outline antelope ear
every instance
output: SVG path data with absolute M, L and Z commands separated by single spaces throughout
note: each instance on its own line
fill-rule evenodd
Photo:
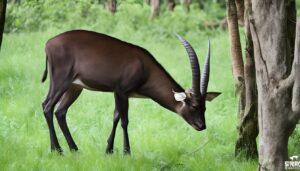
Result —
M 208 92 L 206 95 L 206 101 L 211 101 L 222 93 L 218 92 Z
M 183 92 L 174 92 L 174 97 L 176 101 L 180 101 L 183 102 L 186 98 L 187 97 L 185 93 Z

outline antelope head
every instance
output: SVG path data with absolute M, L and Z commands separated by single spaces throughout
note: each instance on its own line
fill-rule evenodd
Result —
M 186 41 L 182 36 L 176 35 L 181 42 L 185 48 L 188 54 L 192 70 L 192 88 L 187 90 L 184 92 L 174 92 L 174 96 L 175 100 L 181 102 L 178 112 L 179 114 L 184 120 L 198 131 L 206 129 L 205 118 L 206 104 L 206 100 L 209 101 L 213 100 L 216 97 L 222 93 L 216 92 L 207 92 L 208 85 L 210 72 L 210 43 L 208 40 L 208 50 L 204 66 L 202 75 L 200 80 L 200 68 L 197 56 L 193 48 L 188 41 Z

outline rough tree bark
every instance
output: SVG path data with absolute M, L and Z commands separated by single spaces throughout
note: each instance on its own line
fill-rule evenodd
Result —
M 243 61 L 242 54 L 240 39 L 238 25 L 237 11 L 235 3 L 235 0 L 228 0 L 227 3 L 227 14 L 228 28 L 230 41 L 231 51 L 231 56 L 232 68 L 233 76 L 235 83 L 236 94 L 239 95 L 239 99 L 238 116 L 238 122 L 242 118 L 244 111 L 245 102 L 244 98 L 245 94 L 244 89 L 244 65 Z
M 153 19 L 158 16 L 159 16 L 160 8 L 160 0 L 151 0 L 151 4 L 150 2 L 151 8 L 151 19 Z
M 114 15 L 116 13 L 117 9 L 116 6 L 117 8 L 117 1 L 115 0 L 108 0 L 107 5 L 109 11 Z
M 168 5 L 168 10 L 171 11 L 173 11 L 176 5 L 175 0 L 168 0 L 167 3 L 168 1 L 167 7 Z
M 295 43 L 296 23 L 296 14 L 297 16 L 296 7 L 296 2 L 293 0 L 289 1 L 288 0 L 287 9 L 288 13 L 287 14 L 288 37 L 289 45 L 289 49 L 291 56 L 290 62 L 289 60 L 288 62 L 288 66 L 293 66 L 290 64 L 292 64 L 294 57 L 294 47 Z
M 246 58 L 245 68 L 244 66 L 240 41 L 238 23 L 238 14 L 236 0 L 227 0 L 227 13 L 228 27 L 230 38 L 232 62 L 233 75 L 235 83 L 236 93 L 239 99 L 238 113 L 237 117 L 238 123 L 237 129 L 238 135 L 235 148 L 235 155 L 238 156 L 244 154 L 246 158 L 257 158 L 258 153 L 257 151 L 256 138 L 258 134 L 257 111 L 257 98 L 256 93 L 255 70 L 253 52 L 253 47 L 249 25 L 246 21 Z M 251 4 L 250 1 L 246 0 L 245 4 L 247 7 L 247 11 Z M 245 15 L 247 21 L 248 21 L 248 15 Z
M 0 48 L 1 48 L 3 36 L 5 22 L 5 18 L 6 10 L 7 0 L 0 0 Z
M 285 169 L 285 161 L 288 160 L 288 142 L 289 138 L 300 118 L 300 66 L 299 62 L 300 40 L 300 25 L 299 20 L 297 22 L 294 65 L 292 72 L 291 70 L 292 66 L 289 62 L 293 56 L 290 52 L 291 45 L 288 40 L 289 34 L 288 27 L 291 26 L 287 24 L 289 14 L 288 7 L 289 0 L 252 0 L 252 18 L 250 26 L 253 42 L 255 62 L 256 72 L 256 78 L 258 93 L 258 105 L 259 137 L 259 165 L 258 170 L 264 171 L 267 170 L 279 170 L 281 171 Z
M 244 23 L 244 18 L 245 4 L 244 0 L 235 0 L 237 11 L 238 18 L 240 22 L 239 22 L 242 26 Z
M 245 157 L 253 159 L 258 157 L 258 153 L 257 149 L 256 138 L 258 135 L 258 130 L 257 107 L 257 93 L 255 73 L 255 67 L 253 47 L 253 43 L 251 35 L 249 19 L 249 15 L 248 13 L 251 8 L 251 0 L 245 0 L 245 29 L 246 36 L 245 65 L 244 69 L 245 87 L 245 107 L 243 115 L 240 120 L 238 126 L 238 138 L 236 142 L 235 155 L 237 156 L 241 154 L 245 154 Z

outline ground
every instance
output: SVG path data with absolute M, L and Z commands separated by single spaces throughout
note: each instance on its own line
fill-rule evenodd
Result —
M 79 148 L 78 152 L 70 152 L 55 119 L 56 130 L 60 143 L 65 151 L 63 156 L 50 152 L 49 137 L 47 125 L 43 115 L 41 104 L 45 97 L 48 90 L 49 80 L 42 84 L 41 80 L 45 65 L 44 44 L 50 38 L 64 30 L 51 29 L 43 32 L 5 34 L 3 46 L 1 50 L 0 68 L 0 170 L 149 170 L 234 170 L 238 171 L 245 170 L 255 170 L 257 166 L 257 161 L 238 160 L 234 156 L 234 148 L 236 136 L 236 103 L 229 56 L 228 36 L 225 31 L 217 31 L 212 35 L 210 35 L 212 51 L 211 56 L 211 77 L 209 87 L 209 91 L 219 91 L 223 94 L 208 104 L 206 114 L 207 129 L 201 132 L 197 132 L 177 115 L 163 108 L 151 100 L 141 99 L 131 99 L 129 114 L 129 134 L 132 156 L 124 156 L 122 152 L 123 139 L 120 125 L 117 130 L 114 155 L 105 155 L 106 141 L 109 135 L 112 125 L 114 102 L 112 93 L 96 92 L 85 90 L 69 110 L 67 118 L 72 135 Z M 112 32 L 111 35 L 146 48 L 184 88 L 191 88 L 191 71 L 187 55 L 183 47 L 177 39 L 175 35 L 163 37 L 156 36 L 144 38 L 142 33 L 125 35 L 118 32 Z M 202 65 L 207 49 L 207 35 L 186 34 L 185 37 L 195 48 Z M 292 147 L 291 153 L 295 154 L 296 150 Z

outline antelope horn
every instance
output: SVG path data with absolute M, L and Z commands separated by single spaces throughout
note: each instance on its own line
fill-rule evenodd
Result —
M 204 66 L 202 76 L 201 78 L 200 91 L 202 95 L 205 98 L 207 91 L 208 84 L 209 80 L 210 70 L 210 40 L 208 40 L 208 50 Z
M 196 97 L 200 97 L 201 96 L 200 89 L 200 68 L 197 56 L 193 48 L 188 41 L 187 41 L 182 37 L 180 35 L 176 34 L 176 35 L 181 42 L 185 48 L 188 54 L 192 70 L 192 89 L 193 93 Z

